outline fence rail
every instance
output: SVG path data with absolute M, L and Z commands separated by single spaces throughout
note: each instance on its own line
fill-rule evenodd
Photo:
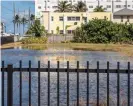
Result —
M 67 101 L 67 106 L 69 106 L 70 103 L 69 98 L 69 84 L 70 86 L 69 76 L 71 72 L 75 72 L 77 76 L 76 83 L 77 81 L 77 106 L 79 106 L 79 73 L 86 73 L 86 76 L 87 80 L 85 81 L 87 85 L 86 90 L 86 95 L 87 93 L 86 100 L 86 106 L 89 106 L 89 73 L 96 73 L 97 77 L 97 106 L 99 106 L 99 91 L 99 73 L 106 73 L 107 75 L 107 106 L 109 106 L 109 98 L 110 94 L 109 89 L 109 74 L 112 73 L 116 73 L 117 75 L 117 106 L 120 106 L 120 74 L 124 73 L 128 75 L 128 85 L 127 90 L 128 92 L 127 97 L 128 99 L 127 106 L 131 106 L 130 97 L 131 94 L 130 89 L 130 74 L 132 74 L 133 72 L 133 70 L 130 69 L 130 62 L 127 63 L 127 69 L 120 69 L 120 64 L 118 61 L 117 65 L 117 69 L 110 69 L 109 66 L 109 62 L 107 62 L 107 68 L 105 69 L 99 69 L 99 62 L 97 62 L 97 68 L 95 69 L 90 69 L 88 60 L 86 64 L 88 66 L 84 69 L 80 69 L 79 66 L 79 61 L 77 61 L 77 68 L 73 69 L 70 69 L 69 66 L 69 61 L 67 61 L 67 68 L 60 68 L 60 63 L 61 62 L 57 61 L 57 68 L 50 68 L 50 61 L 48 61 L 48 67 L 46 68 L 40 68 L 40 61 L 38 61 L 38 68 L 32 68 L 31 65 L 31 61 L 29 61 L 29 68 L 22 68 L 22 61 L 19 62 L 19 68 L 13 68 L 13 65 L 8 65 L 5 69 L 4 62 L 3 60 L 2 63 L 2 69 L 1 67 L 2 75 L 2 106 L 4 106 L 4 99 L 5 95 L 4 94 L 5 90 L 4 89 L 4 73 L 7 72 L 7 106 L 13 106 L 13 72 L 21 72 L 19 73 L 20 83 L 19 97 L 20 103 L 19 101 L 20 106 L 22 106 L 22 72 L 28 72 L 29 74 L 29 92 L 28 90 L 29 96 L 29 106 L 31 106 L 31 72 L 38 72 L 38 106 L 41 106 L 41 102 L 40 100 L 41 96 L 40 91 L 41 86 L 40 81 L 40 72 L 47 72 L 48 74 L 47 79 L 48 77 L 48 87 L 47 85 L 48 93 L 47 99 L 48 103 L 48 106 L 50 106 L 50 73 L 53 72 L 57 72 L 57 106 L 60 106 L 60 82 L 60 72 L 65 72 L 67 75 L 67 95 L 66 93 Z

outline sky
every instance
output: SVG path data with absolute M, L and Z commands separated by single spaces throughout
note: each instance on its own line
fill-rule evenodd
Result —
M 2 2 L 1 0 L 1 22 L 5 22 L 4 23 L 6 27 L 6 32 L 9 33 L 13 33 L 14 31 L 14 26 L 12 21 L 13 21 L 14 12 L 13 5 L 13 1 L 15 5 L 15 9 L 16 13 L 18 13 L 22 16 L 23 16 L 25 12 L 25 15 L 28 15 L 29 11 L 29 7 L 31 11 L 31 14 L 35 14 L 35 5 L 34 1 L 17 1 L 13 0 L 7 1 L 3 0 Z M 23 33 L 22 28 L 22 24 L 20 27 L 20 31 L 21 35 Z M 28 25 L 27 24 L 25 29 L 26 30 Z

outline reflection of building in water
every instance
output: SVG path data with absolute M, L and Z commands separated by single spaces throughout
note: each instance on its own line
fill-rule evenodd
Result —
M 64 61 L 76 61 L 77 57 L 75 56 L 69 56 L 71 55 L 63 56 L 65 55 L 61 56 L 58 55 L 54 56 L 43 56 L 40 58 L 42 62 L 44 59 L 45 64 L 48 60 L 49 61 L 52 63 L 57 63 L 57 61 L 63 62 Z

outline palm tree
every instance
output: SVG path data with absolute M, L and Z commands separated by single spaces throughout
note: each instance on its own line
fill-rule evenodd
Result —
M 107 9 L 102 7 L 104 6 L 97 6 L 94 10 L 94 12 L 103 12 Z
M 19 15 L 17 14 L 16 14 L 13 20 L 13 23 L 17 25 L 17 29 L 18 31 L 18 27 L 19 27 L 21 22 L 20 19 Z
M 24 35 L 24 31 L 25 25 L 28 21 L 24 16 L 21 20 L 21 22 L 23 26 L 23 33 Z
M 75 5 L 74 4 L 74 9 L 73 7 L 74 11 L 79 12 L 86 12 L 88 10 L 86 4 L 84 2 L 80 1 Z
M 35 15 L 33 14 L 31 14 L 30 19 L 32 25 L 35 19 Z
M 59 1 L 57 9 L 58 7 L 58 9 L 54 11 L 56 12 L 71 12 L 72 11 L 72 7 L 71 3 L 69 3 L 66 1 Z

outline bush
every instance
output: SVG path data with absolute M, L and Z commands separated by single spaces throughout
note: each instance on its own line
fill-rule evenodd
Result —
M 74 42 L 85 43 L 119 43 L 117 42 L 122 43 L 131 43 L 133 40 L 133 24 L 120 24 L 114 23 L 105 19 L 94 19 L 90 21 L 89 22 L 89 23 L 81 25 L 81 27 L 79 27 L 75 30 L 74 37 Z
M 35 22 L 31 25 L 26 33 L 27 34 L 33 34 L 37 37 L 42 37 L 40 36 L 46 35 L 46 31 L 44 26 L 41 25 L 40 20 L 35 20 Z
M 45 37 L 28 37 L 30 38 L 26 38 L 22 40 L 21 39 L 22 44 L 43 44 L 47 43 L 47 38 Z

